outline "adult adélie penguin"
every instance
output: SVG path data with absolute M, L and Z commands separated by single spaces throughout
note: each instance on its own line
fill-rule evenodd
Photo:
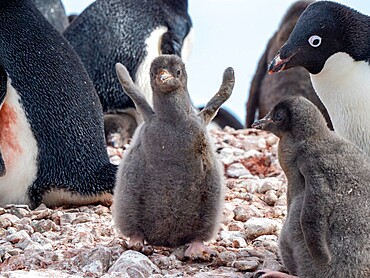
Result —
M 53 28 L 36 7 L 32 0 L 9 0 L 0 2 L 0 154 L 0 206 L 11 203 L 16 204 L 27 204 L 34 208 L 42 202 L 48 206 L 71 205 L 81 205 L 98 202 L 109 202 L 115 181 L 116 167 L 109 162 L 104 142 L 102 108 L 92 83 L 79 58 L 73 49 L 57 30 Z
M 336 132 L 356 144 L 366 153 L 370 156 L 370 63 L 370 17 L 344 5 L 328 1 L 320 1 L 312 4 L 303 12 L 288 40 L 279 51 L 269 66 L 269 73 L 279 72 L 293 67 L 300 66 L 304 67 L 310 74 L 314 89 L 327 109 Z

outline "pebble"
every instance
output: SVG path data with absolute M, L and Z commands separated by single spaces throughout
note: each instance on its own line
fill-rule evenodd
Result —
M 277 194 L 276 196 L 276 191 L 274 190 L 267 190 L 264 196 L 264 201 L 270 206 L 274 206 L 278 199 Z
M 243 164 L 239 163 L 233 163 L 227 168 L 227 172 L 226 172 L 228 177 L 233 178 L 239 178 L 239 177 L 251 175 L 251 174 L 249 171 Z
M 273 219 L 263 218 L 251 218 L 246 222 L 244 226 L 246 235 L 246 237 L 250 239 L 254 239 L 262 235 L 270 235 L 275 234 L 279 231 L 281 230 L 282 224 Z
M 20 242 L 21 240 L 30 239 L 30 238 L 29 234 L 25 231 L 24 230 L 20 230 L 19 232 L 13 233 L 6 237 L 6 240 L 14 244 Z
M 87 275 L 95 275 L 100 277 L 101 276 L 106 272 L 107 272 L 110 265 L 111 265 L 112 259 L 112 253 L 110 249 L 106 247 L 102 246 L 98 246 L 98 247 L 94 249 L 91 252 L 87 252 L 82 258 L 78 257 L 75 258 L 74 261 L 76 264 L 80 265 L 83 272 Z
M 62 226 L 68 224 L 72 224 L 73 221 L 76 217 L 76 213 L 65 213 L 61 215 L 59 219 L 60 219 L 60 225 Z
M 152 274 L 158 273 L 160 272 L 159 268 L 150 261 L 148 257 L 136 251 L 128 250 L 123 253 L 114 264 L 108 271 L 109 274 L 115 273 L 115 272 L 124 274 L 126 273 L 132 277 L 148 277 Z
M 254 271 L 258 268 L 259 264 L 259 259 L 255 257 L 251 257 L 245 260 L 236 261 L 234 264 L 234 267 L 241 271 L 247 271 L 249 272 Z
M 19 218 L 16 216 L 9 213 L 5 213 L 5 214 L 0 215 L 0 228 L 5 228 L 5 229 L 12 226 L 17 223 L 18 220 L 19 222 Z
M 273 190 L 278 191 L 280 190 L 282 185 L 280 181 L 278 179 L 274 178 L 267 178 L 261 185 L 258 190 L 258 193 L 264 194 L 265 193 L 269 190 Z

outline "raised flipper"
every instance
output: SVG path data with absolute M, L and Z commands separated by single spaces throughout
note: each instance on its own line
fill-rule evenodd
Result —
M 153 110 L 146 100 L 144 96 L 140 91 L 138 87 L 134 84 L 126 68 L 121 63 L 117 63 L 116 66 L 116 72 L 123 89 L 126 93 L 132 100 L 135 104 L 136 108 L 142 117 L 144 121 L 149 121 L 152 115 L 154 115 L 154 111 Z
M 0 68 L 0 110 L 4 102 L 6 94 L 7 88 L 7 75 L 5 71 L 1 65 Z M 4 176 L 6 173 L 6 169 L 5 164 L 1 151 L 0 152 L 0 177 Z
M 233 68 L 230 67 L 225 70 L 223 77 L 223 81 L 221 86 L 219 90 L 211 100 L 206 104 L 205 108 L 201 111 L 200 111 L 198 115 L 203 119 L 206 125 L 209 124 L 216 115 L 218 110 L 223 103 L 230 97 L 234 86 L 235 81 L 234 72 Z

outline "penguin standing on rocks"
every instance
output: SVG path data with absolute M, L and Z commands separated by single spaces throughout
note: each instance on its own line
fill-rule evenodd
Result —
M 274 57 L 276 53 L 283 45 L 287 40 L 301 14 L 313 1 L 296 1 L 288 10 L 282 20 L 277 32 L 273 36 L 268 43 L 267 47 L 260 60 L 251 84 L 247 106 L 246 127 L 251 127 L 255 119 L 263 118 L 274 106 L 278 102 L 283 99 L 290 96 L 304 96 L 316 105 L 323 114 L 330 128 L 332 129 L 332 125 L 326 109 L 315 92 L 312 86 L 309 74 L 304 68 L 296 68 L 293 70 L 286 71 L 278 75 L 268 75 L 267 72 L 268 65 Z
M 280 138 L 279 145 L 279 161 L 287 177 L 288 184 L 287 199 L 287 217 L 279 237 L 279 251 L 284 264 L 290 274 L 300 277 L 334 277 L 341 278 L 370 277 L 370 225 L 369 221 L 370 211 L 370 158 L 355 145 L 328 129 L 321 113 L 313 104 L 303 97 L 292 97 L 278 103 L 266 117 L 254 123 L 253 127 L 272 132 Z M 261 271 L 254 277 L 273 278 L 292 277 L 286 274 L 270 271 Z
M 0 2 L 0 11 L 0 151 L 2 158 L 0 162 L 0 206 L 8 203 L 27 204 L 34 207 L 43 202 L 48 206 L 69 205 L 79 205 L 97 202 L 110 202 L 115 181 L 116 167 L 110 164 L 104 142 L 102 107 L 93 86 L 78 56 L 73 49 L 57 30 L 53 28 L 36 7 L 32 0 L 9 0 Z
M 310 5 L 304 12 L 298 21 L 288 40 L 278 52 L 269 67 L 269 72 L 273 73 L 299 66 L 304 67 L 310 74 L 314 89 L 327 109 L 336 132 L 357 145 L 370 156 L 370 67 L 369 63 L 370 57 L 370 18 L 346 6 L 331 1 L 319 1 Z
M 174 54 L 186 61 L 189 55 L 192 42 L 192 23 L 188 12 L 188 0 L 150 0 L 146 1 L 126 0 L 98 0 L 93 3 L 74 20 L 64 33 L 65 37 L 77 51 L 94 84 L 100 98 L 105 113 L 126 113 L 132 116 L 139 123 L 138 116 L 132 101 L 122 90 L 116 77 L 115 64 L 119 62 L 125 65 L 137 86 L 141 89 L 150 105 L 152 105 L 152 96 L 149 75 L 150 64 L 155 57 L 162 54 Z
M 134 102 L 144 121 L 136 130 L 131 144 L 119 168 L 114 195 L 113 210 L 115 224 L 125 236 L 130 237 L 129 247 L 142 251 L 144 247 L 144 240 L 153 245 L 173 247 L 189 244 L 185 252 L 185 257 L 208 260 L 215 252 L 204 245 L 204 241 L 210 240 L 216 232 L 223 202 L 223 172 L 212 148 L 207 132 L 206 126 L 212 119 L 221 105 L 230 97 L 234 82 L 234 74 L 231 67 L 225 71 L 222 85 L 219 91 L 199 114 L 194 111 L 187 90 L 187 77 L 184 64 L 179 57 L 172 55 L 163 55 L 154 60 L 150 68 L 151 83 L 153 90 L 153 110 L 137 86 L 133 84 L 128 72 L 121 64 L 117 64 L 117 73 L 124 89 Z
M 61 33 L 66 29 L 69 24 L 69 21 L 64 8 L 63 4 L 61 0 L 33 0 L 36 6 L 40 11 L 53 26 Z

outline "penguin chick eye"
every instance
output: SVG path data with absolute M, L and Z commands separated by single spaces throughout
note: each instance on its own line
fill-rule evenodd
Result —
M 320 36 L 314 35 L 310 37 L 308 41 L 311 46 L 317 48 L 315 47 L 319 47 L 321 45 L 322 39 Z
M 177 70 L 176 75 L 177 73 L 177 77 L 179 77 L 181 73 L 181 70 Z
M 285 111 L 279 110 L 274 114 L 273 118 L 275 122 L 280 122 L 284 120 L 285 113 L 283 112 Z

